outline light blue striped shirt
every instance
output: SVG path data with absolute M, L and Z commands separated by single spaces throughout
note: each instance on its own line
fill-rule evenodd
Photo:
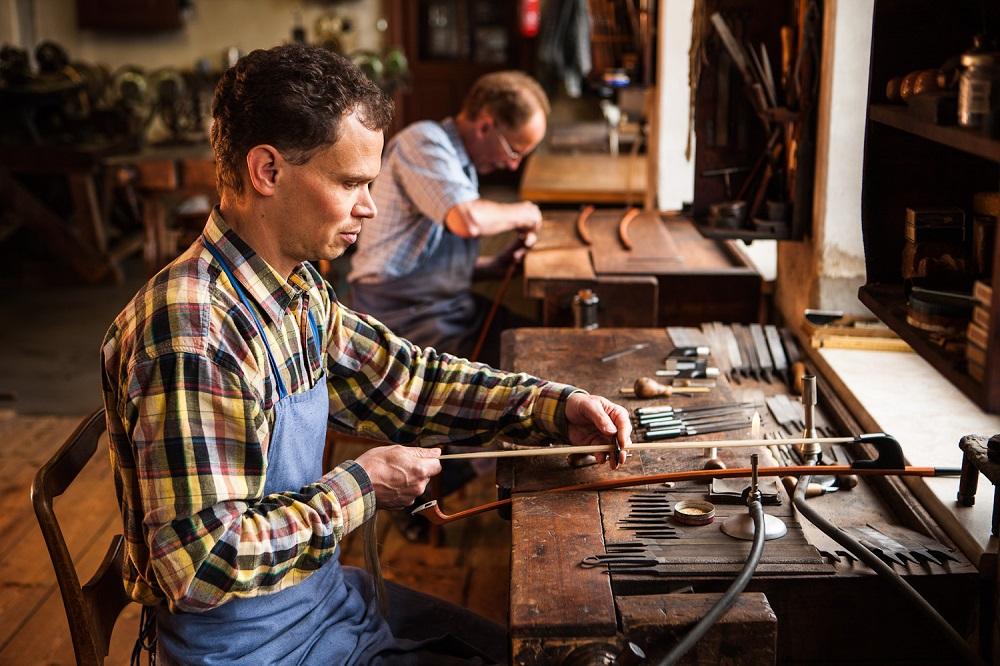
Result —
M 419 266 L 422 260 L 432 254 L 445 232 L 444 220 L 447 213 L 455 205 L 479 198 L 477 173 L 460 137 L 453 119 L 449 118 L 441 122 L 421 121 L 410 125 L 391 139 L 383 156 L 381 172 L 372 185 L 372 195 L 377 208 L 377 216 L 364 224 L 352 262 L 352 270 L 348 277 L 351 282 L 377 283 L 409 274 Z

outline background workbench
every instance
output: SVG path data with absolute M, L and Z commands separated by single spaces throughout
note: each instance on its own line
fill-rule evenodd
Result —
M 589 203 L 612 204 L 641 204 L 646 194 L 646 155 L 595 153 L 560 153 L 539 151 L 529 156 L 526 161 L 519 191 L 519 198 L 541 204 L 566 204 Z
M 662 576 L 624 576 L 580 567 L 581 558 L 604 552 L 605 544 L 627 540 L 617 525 L 629 494 L 654 487 L 537 495 L 537 489 L 613 477 L 702 468 L 703 449 L 670 452 L 639 451 L 616 473 L 603 466 L 574 469 L 562 457 L 548 456 L 522 459 L 499 467 L 497 484 L 513 491 L 510 624 L 515 664 L 552 663 L 580 649 L 622 645 L 625 639 L 636 641 L 652 659 L 658 659 L 707 608 L 707 604 L 728 586 L 749 548 L 749 543 L 730 539 L 718 530 L 722 519 L 747 509 L 738 505 L 717 505 L 717 522 L 703 527 L 676 527 L 680 538 L 655 542 L 668 561 Z M 788 536 L 766 543 L 761 567 L 737 608 L 692 651 L 692 663 L 751 663 L 812 661 L 829 663 L 851 661 L 916 663 L 949 659 L 935 633 L 867 567 L 834 554 L 839 547 L 794 515 L 787 492 L 778 484 L 782 505 L 764 507 L 787 523 Z M 594 393 L 613 396 L 640 375 L 652 375 L 673 345 L 663 329 L 518 329 L 504 333 L 504 366 L 572 384 Z M 961 632 L 969 628 L 976 595 L 977 571 L 960 552 L 945 544 L 955 562 L 895 565 Z M 874 525 L 886 531 L 914 529 L 913 517 L 897 515 L 880 496 L 876 486 L 863 480 L 857 487 L 811 499 L 817 509 L 841 527 Z M 755 400 L 786 391 L 782 382 L 747 380 L 736 386 L 723 378 L 709 395 L 670 398 L 677 407 Z M 707 487 L 684 482 L 667 491 L 672 502 L 685 498 L 705 498 Z M 729 467 L 746 467 L 751 449 L 721 449 L 718 454 Z M 611 352 L 643 341 L 651 346 L 603 364 L 599 358 Z M 749 436 L 747 430 L 695 437 L 697 441 Z M 661 400 L 628 400 L 628 408 L 666 402 Z M 820 422 L 836 425 L 836 415 L 819 410 Z M 776 617 L 776 650 L 773 632 L 765 614 Z M 835 447 L 842 461 L 850 458 L 845 448 Z
M 568 326 L 573 324 L 571 305 L 573 295 L 580 289 L 591 288 L 600 299 L 599 322 L 601 326 L 621 326 L 692 325 L 711 320 L 746 322 L 757 321 L 760 317 L 762 278 L 747 258 L 741 254 L 733 242 L 706 239 L 699 234 L 690 220 L 682 217 L 663 218 L 657 212 L 643 212 L 631 222 L 628 233 L 634 248 L 627 250 L 619 239 L 618 224 L 625 211 L 621 207 L 595 210 L 585 223 L 592 245 L 586 245 L 576 232 L 577 211 L 545 209 L 538 241 L 525 258 L 524 271 L 525 296 L 542 301 L 542 321 L 545 326 Z

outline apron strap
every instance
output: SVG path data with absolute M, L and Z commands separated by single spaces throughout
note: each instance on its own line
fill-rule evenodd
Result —
M 244 292 L 221 253 L 208 239 L 204 238 L 205 246 L 220 264 L 224 272 L 232 284 L 238 296 L 251 315 L 261 336 L 275 380 L 278 389 L 279 399 L 287 397 L 287 391 L 283 382 L 266 336 L 264 328 Z M 315 324 L 313 326 L 315 332 Z
M 307 312 L 308 319 L 313 336 L 314 344 L 317 356 L 322 364 L 322 350 L 318 328 L 314 319 L 311 308 Z

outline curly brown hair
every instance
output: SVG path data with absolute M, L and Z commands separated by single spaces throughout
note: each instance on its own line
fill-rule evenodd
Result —
M 519 128 L 528 121 L 536 110 L 540 110 L 547 116 L 550 112 L 550 104 L 544 91 L 535 79 L 520 71 L 509 70 L 490 73 L 479 78 L 466 96 L 461 110 L 464 115 L 470 118 L 476 118 L 482 110 L 487 110 L 500 124 L 513 129 Z
M 335 143 L 339 137 L 341 119 L 354 111 L 365 128 L 374 131 L 385 131 L 391 122 L 393 109 L 392 101 L 349 60 L 321 48 L 295 44 L 252 51 L 224 73 L 215 90 L 212 106 L 213 123 L 210 133 L 220 188 L 241 194 L 247 153 L 254 145 L 271 144 L 291 163 L 300 164 L 307 162 L 318 149 Z

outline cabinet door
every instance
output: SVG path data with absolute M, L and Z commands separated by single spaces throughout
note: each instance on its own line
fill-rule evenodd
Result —
M 398 116 L 402 125 L 425 119 L 439 120 L 456 113 L 466 93 L 479 76 L 492 71 L 516 68 L 532 71 L 534 41 L 521 37 L 517 29 L 518 3 L 487 0 L 390 0 L 390 42 L 402 45 L 410 64 L 411 80 L 409 90 L 398 98 Z
M 79 28 L 108 31 L 151 32 L 181 29 L 183 24 L 180 5 L 180 0 L 77 0 L 77 24 Z

